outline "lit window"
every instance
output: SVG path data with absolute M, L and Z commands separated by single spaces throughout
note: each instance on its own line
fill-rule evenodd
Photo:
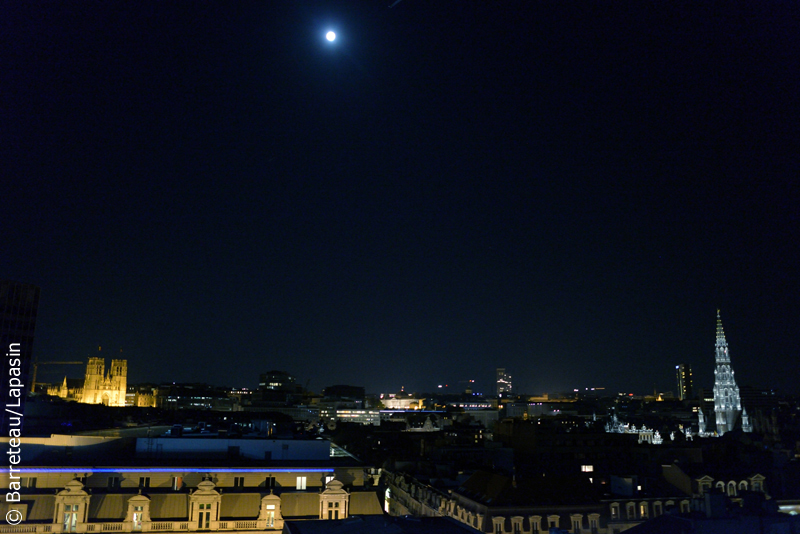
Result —
M 581 467 L 581 471 L 584 472 L 593 472 L 593 465 L 582 465 Z
M 304 476 L 298 476 L 296 479 L 296 489 L 299 490 L 305 490 L 306 488 L 306 482 L 307 478 Z

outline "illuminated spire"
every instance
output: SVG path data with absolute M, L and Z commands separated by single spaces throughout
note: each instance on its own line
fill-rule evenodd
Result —
M 719 310 L 717 310 L 716 344 L 715 353 L 716 367 L 714 373 L 715 378 L 714 393 L 714 400 L 717 435 L 721 435 L 735 428 L 736 421 L 742 409 L 739 389 L 736 383 L 728 351 L 728 347 L 723 329 Z
M 728 347 L 723 328 L 720 315 L 720 311 L 718 308 L 717 313 L 716 340 L 716 363 L 726 362 L 729 363 L 730 359 L 728 353 Z

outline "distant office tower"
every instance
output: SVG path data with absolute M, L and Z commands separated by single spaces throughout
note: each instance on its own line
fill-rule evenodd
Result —
M 728 347 L 718 309 L 717 314 L 715 357 L 716 363 L 714 393 L 714 407 L 716 419 L 716 426 L 717 434 L 721 436 L 725 433 L 734 429 L 737 418 L 742 410 L 739 389 L 735 381 L 728 351 Z
M 680 400 L 685 400 L 693 398 L 692 383 L 692 370 L 690 364 L 681 364 L 676 367 L 677 382 L 678 392 Z
M 37 286 L 9 281 L 0 281 L 0 346 L 3 363 L 3 379 L 8 386 L 8 392 L 4 396 L 4 404 L 0 418 L 0 435 L 8 437 L 10 428 L 21 431 L 23 409 L 28 385 L 28 373 L 32 360 L 34 337 L 40 290 Z
M 497 368 L 497 396 L 506 396 L 511 395 L 512 391 L 512 385 L 511 376 L 507 374 L 505 368 Z

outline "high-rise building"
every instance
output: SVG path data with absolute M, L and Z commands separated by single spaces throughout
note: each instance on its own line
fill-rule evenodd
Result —
M 715 357 L 716 368 L 714 373 L 715 377 L 714 394 L 714 408 L 716 420 L 716 433 L 721 436 L 726 432 L 733 430 L 737 419 L 742 410 L 739 389 L 735 380 L 728 351 L 728 347 L 721 321 L 719 310 L 717 310 L 717 321 L 716 334 Z
M 40 290 L 37 286 L 9 281 L 0 281 L 0 346 L 2 350 L 3 370 L 3 379 L 9 387 L 5 399 L 5 404 L 0 417 L 0 436 L 10 436 L 9 431 L 13 425 L 16 434 L 21 431 L 24 403 L 28 386 L 28 374 L 32 361 L 34 337 Z
M 505 368 L 497 368 L 497 372 L 496 387 L 498 396 L 507 396 L 511 395 L 512 391 L 512 385 L 511 376 L 507 374 Z
M 692 373 L 691 364 L 680 364 L 676 366 L 676 374 L 679 399 L 684 400 L 690 399 L 693 397 L 692 384 Z
M 284 371 L 276 370 L 272 370 L 260 375 L 259 386 L 259 390 L 268 390 L 294 393 L 296 389 L 295 383 L 296 381 L 295 377 Z

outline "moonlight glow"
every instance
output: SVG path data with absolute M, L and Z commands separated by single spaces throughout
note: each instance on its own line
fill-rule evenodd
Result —
M 335 40 L 336 36 L 335 32 L 331 31 L 328 31 L 326 35 L 326 39 L 331 42 Z

